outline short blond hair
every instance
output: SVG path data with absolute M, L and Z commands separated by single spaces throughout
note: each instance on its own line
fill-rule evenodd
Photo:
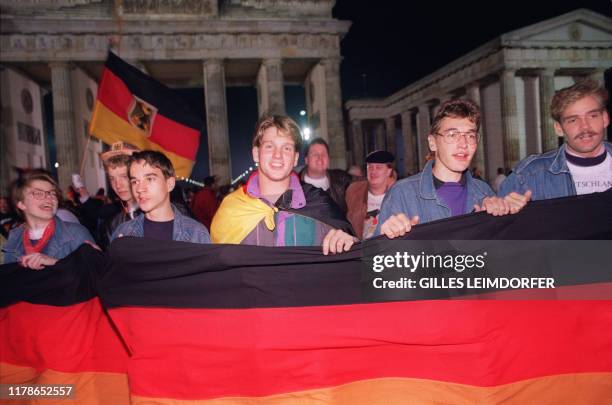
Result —
M 558 122 L 561 122 L 563 111 L 570 105 L 587 96 L 591 96 L 598 100 L 601 108 L 605 108 L 608 100 L 608 92 L 598 81 L 591 79 L 584 79 L 571 86 L 559 90 L 553 97 L 551 104 L 551 115 L 554 120 Z
M 291 138 L 294 142 L 295 150 L 299 152 L 301 147 L 301 133 L 298 125 L 294 120 L 287 116 L 281 115 L 264 115 L 257 123 L 256 125 L 252 143 L 252 147 L 259 147 L 261 143 L 261 139 L 263 138 L 263 133 L 269 128 L 274 127 L 281 131 Z

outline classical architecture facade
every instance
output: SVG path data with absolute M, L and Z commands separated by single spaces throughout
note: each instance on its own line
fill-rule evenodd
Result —
M 606 70 L 612 68 L 612 18 L 582 9 L 543 22 L 507 33 L 487 43 L 418 81 L 383 99 L 369 99 L 349 100 L 345 105 L 350 123 L 351 157 L 354 164 L 362 164 L 367 151 L 380 148 L 386 148 L 398 153 L 404 174 L 414 174 L 423 167 L 428 150 L 427 137 L 431 121 L 440 103 L 448 99 L 467 97 L 480 104 L 483 112 L 482 140 L 473 164 L 481 169 L 489 179 L 494 178 L 498 167 L 512 168 L 521 159 L 530 154 L 539 153 L 556 148 L 559 144 L 550 115 L 550 102 L 555 90 L 565 87 L 588 75 L 604 83 Z
M 339 74 L 340 40 L 350 27 L 350 22 L 334 20 L 331 13 L 335 0 L 0 0 L 0 59 L 3 72 L 19 77 L 30 86 L 39 87 L 53 94 L 53 127 L 57 146 L 58 176 L 64 186 L 69 183 L 70 174 L 80 170 L 80 159 L 87 153 L 82 120 L 76 118 L 76 109 L 89 108 L 75 91 L 74 71 L 79 72 L 95 81 L 99 80 L 109 48 L 162 83 L 175 87 L 204 87 L 210 172 L 227 182 L 231 178 L 226 97 L 226 86 L 256 86 L 260 113 L 285 111 L 284 84 L 299 84 L 305 86 L 307 111 L 313 132 L 329 141 L 332 146 L 330 160 L 334 167 L 346 167 L 346 153 Z M 12 118 L 20 108 L 18 98 L 10 97 L 2 103 L 3 155 L 22 149 L 30 151 L 31 159 L 4 159 L 0 168 L 3 187 L 10 176 L 10 166 L 24 163 L 44 166 L 50 163 L 37 157 L 45 154 L 22 142 Z M 39 122 L 40 140 L 44 144 L 44 130 Z M 35 93 L 32 99 L 41 99 Z

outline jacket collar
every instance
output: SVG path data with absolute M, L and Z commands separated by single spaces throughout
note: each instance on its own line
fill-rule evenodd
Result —
M 289 205 L 290 208 L 297 209 L 304 207 L 306 204 L 306 200 L 305 195 L 301 186 L 299 176 L 293 171 L 290 176 L 290 182 L 289 187 L 279 200 L 281 205 L 285 206 Z M 244 186 L 246 193 L 252 197 L 261 199 L 262 195 L 259 187 L 258 176 L 258 171 L 255 171 L 249 178 Z
M 565 143 L 560 147 L 559 147 L 557 152 L 553 160 L 548 169 L 551 173 L 556 174 L 565 173 L 569 172 L 569 168 L 568 168 L 565 154 L 566 150 L 566 145 Z
M 433 172 L 432 170 L 435 159 L 431 159 L 425 166 L 420 175 L 419 184 L 420 182 L 419 193 L 422 198 L 432 200 L 438 200 L 433 178 Z M 488 195 L 479 182 L 473 179 L 469 170 L 466 170 L 464 174 L 465 178 L 465 183 L 468 194 L 468 200 L 472 199 L 478 201 Z M 472 201 L 468 201 L 468 205 L 472 203 Z
M 53 235 L 49 242 L 48 246 L 62 246 L 70 243 L 74 240 L 74 236 L 67 228 L 64 222 L 59 217 L 55 216 L 53 219 L 56 224 L 55 230 Z M 15 251 L 24 250 L 23 241 L 23 233 L 26 232 L 26 225 L 23 224 L 13 231 L 16 232 L 15 237 L 10 237 L 5 246 L 5 250 Z

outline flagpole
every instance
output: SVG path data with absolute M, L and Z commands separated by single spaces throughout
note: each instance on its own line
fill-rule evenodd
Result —
M 82 178 L 84 170 L 84 165 L 86 158 L 86 154 L 88 150 L 88 147 L 90 143 L 91 139 L 91 135 L 89 133 L 87 137 L 87 142 L 85 146 L 81 160 L 81 161 L 79 174 Z

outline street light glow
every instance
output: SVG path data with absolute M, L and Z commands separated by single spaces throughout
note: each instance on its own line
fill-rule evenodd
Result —
M 311 129 L 308 127 L 304 127 L 302 131 L 303 132 L 303 136 L 304 140 L 308 141 L 310 138 L 311 133 Z
M 304 110 L 300 110 L 300 116 L 305 116 L 306 115 L 306 111 Z

